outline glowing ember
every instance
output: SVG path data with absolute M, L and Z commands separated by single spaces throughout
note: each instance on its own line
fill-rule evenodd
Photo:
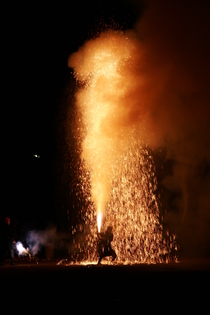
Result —
M 83 199 L 86 208 L 81 210 L 83 214 L 85 223 L 89 230 L 84 241 L 79 244 L 74 242 L 76 248 L 81 250 L 89 261 L 97 260 L 96 247 L 97 231 L 105 230 L 107 226 L 112 225 L 114 237 L 113 246 L 117 255 L 116 261 L 120 263 L 151 263 L 171 260 L 171 254 L 175 247 L 176 240 L 174 236 L 163 237 L 163 228 L 159 219 L 159 207 L 156 194 L 157 184 L 155 173 L 155 168 L 151 152 L 147 147 L 144 137 L 144 121 L 142 117 L 146 119 L 146 110 L 142 104 L 141 116 L 135 117 L 135 106 L 141 107 L 141 100 L 130 98 L 134 90 L 142 88 L 142 80 L 134 82 L 133 75 L 139 62 L 139 56 L 136 52 L 136 41 L 121 32 L 108 31 L 102 34 L 97 38 L 88 42 L 76 53 L 69 57 L 69 66 L 73 68 L 77 81 L 82 84 L 76 95 L 76 105 L 77 133 L 75 134 L 80 152 L 81 160 L 78 176 L 81 180 L 80 199 Z

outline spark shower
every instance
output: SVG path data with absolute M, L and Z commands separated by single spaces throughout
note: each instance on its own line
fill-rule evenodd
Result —
M 135 37 L 135 33 L 109 30 L 102 33 L 97 37 L 88 41 L 76 52 L 69 57 L 68 64 L 74 70 L 74 74 L 78 87 L 75 97 L 75 115 L 76 125 L 75 136 L 80 154 L 80 189 L 88 206 L 84 213 L 84 221 L 88 231 L 82 243 L 84 245 L 73 243 L 83 253 L 86 260 L 93 261 L 97 260 L 96 253 L 97 232 L 106 229 L 107 225 L 112 225 L 114 234 L 113 247 L 116 251 L 118 263 L 150 263 L 170 261 L 172 256 L 176 259 L 177 247 L 175 236 L 168 233 L 166 237 L 163 236 L 163 228 L 160 217 L 158 197 L 156 193 L 158 183 L 155 172 L 155 167 L 152 155 L 152 151 L 147 144 L 148 137 L 149 115 L 146 105 L 150 97 L 145 91 L 144 65 L 141 61 L 141 56 L 144 52 L 140 42 Z M 72 233 L 77 232 L 74 228 Z

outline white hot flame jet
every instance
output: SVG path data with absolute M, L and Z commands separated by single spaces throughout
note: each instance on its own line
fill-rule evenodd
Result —
M 98 231 L 100 234 L 102 219 L 102 213 L 99 212 L 97 216 L 97 221 Z

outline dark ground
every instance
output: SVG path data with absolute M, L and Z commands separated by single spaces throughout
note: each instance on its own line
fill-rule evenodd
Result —
M 134 265 L 91 265 L 85 266 L 77 265 L 67 266 L 57 265 L 57 261 L 40 261 L 39 263 L 35 262 L 25 262 L 19 263 L 14 266 L 7 265 L 0 267 L 1 287 L 1 301 L 9 300 L 10 306 L 16 310 L 21 309 L 27 313 L 33 310 L 50 312 L 54 310 L 57 314 L 62 310 L 71 310 L 75 307 L 79 314 L 81 310 L 99 312 L 109 310 L 114 311 L 115 306 L 119 313 L 124 309 L 124 306 L 129 307 L 130 315 L 133 308 L 137 309 L 137 314 L 148 313 L 156 311 L 171 313 L 172 311 L 178 313 L 191 310 L 208 311 L 209 307 L 209 295 L 210 265 L 209 261 L 193 261 L 165 264 L 148 265 L 144 264 Z

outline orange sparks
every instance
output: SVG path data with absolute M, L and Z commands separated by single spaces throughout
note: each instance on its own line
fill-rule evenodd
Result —
M 146 119 L 147 113 L 140 99 L 135 99 L 135 90 L 142 90 L 142 80 L 140 76 L 136 80 L 136 68 L 140 64 L 139 56 L 136 52 L 138 44 L 134 38 L 120 32 L 109 31 L 101 34 L 98 38 L 89 41 L 77 52 L 69 57 L 69 66 L 73 68 L 77 80 L 84 83 L 77 93 L 76 98 L 77 116 L 79 112 L 77 137 L 81 139 L 81 164 L 83 185 L 86 189 L 84 198 L 91 198 L 92 202 L 86 210 L 86 216 L 91 234 L 87 238 L 87 256 L 92 260 L 96 259 L 95 242 L 97 235 L 96 230 L 101 231 L 102 219 L 104 228 L 111 224 L 114 232 L 113 246 L 117 255 L 116 261 L 122 263 L 158 262 L 167 261 L 173 246 L 174 238 L 164 239 L 162 225 L 159 219 L 159 207 L 156 194 L 157 184 L 153 159 L 145 143 L 144 134 L 144 118 Z

